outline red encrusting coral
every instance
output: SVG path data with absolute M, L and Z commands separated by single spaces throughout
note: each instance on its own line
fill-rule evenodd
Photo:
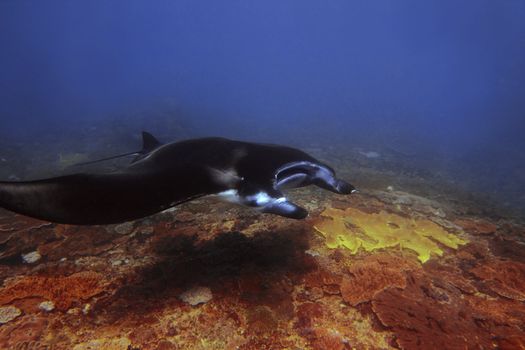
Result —
M 351 264 L 348 268 L 348 274 L 343 279 L 340 287 L 342 296 L 345 301 L 354 306 L 372 300 L 377 293 L 388 288 L 406 288 L 406 279 L 405 270 L 417 268 L 417 266 L 411 265 L 404 260 L 388 254 L 379 254 L 367 257 L 361 261 L 357 261 Z
M 490 261 L 485 264 L 477 266 L 469 271 L 473 274 L 487 287 L 494 292 L 503 297 L 523 302 L 525 301 L 525 264 L 517 262 L 496 260 L 497 261 Z
M 0 290 L 0 306 L 9 303 L 15 300 L 33 297 L 39 297 L 44 299 L 53 301 L 57 309 L 65 311 L 74 303 L 78 303 L 90 298 L 104 291 L 105 283 L 103 276 L 99 273 L 89 271 L 85 271 L 64 277 L 32 276 L 21 277 L 11 281 Z

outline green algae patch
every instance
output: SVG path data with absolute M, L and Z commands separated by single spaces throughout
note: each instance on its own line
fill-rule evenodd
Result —
M 332 249 L 343 247 L 355 254 L 361 249 L 369 252 L 380 249 L 399 247 L 401 249 L 408 249 L 417 253 L 419 259 L 423 264 L 433 255 L 442 256 L 443 252 L 440 245 L 455 249 L 460 245 L 468 243 L 454 234 L 450 233 L 442 227 L 431 221 L 426 219 L 407 218 L 384 211 L 377 213 L 367 213 L 350 207 L 344 210 L 329 208 L 321 213 L 321 219 L 314 227 L 326 240 L 327 247 Z

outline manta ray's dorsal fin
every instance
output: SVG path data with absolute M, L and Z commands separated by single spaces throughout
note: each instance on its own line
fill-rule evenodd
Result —
M 151 134 L 145 131 L 142 131 L 143 145 L 143 147 L 141 151 L 136 153 L 136 157 L 132 160 L 132 164 L 142 159 L 147 156 L 147 155 L 161 146 L 162 146 L 162 143 L 158 140 Z
M 143 145 L 142 151 L 139 153 L 144 154 L 145 154 L 149 153 L 162 145 L 162 143 L 156 139 L 153 135 L 145 131 L 142 131 Z
M 156 139 L 153 135 L 147 132 L 143 131 L 142 133 L 143 143 L 143 147 L 141 151 L 130 152 L 113 156 L 95 160 L 74 164 L 74 166 L 79 166 L 88 165 L 110 160 L 128 156 L 136 156 L 132 163 L 142 158 L 162 145 L 162 143 Z

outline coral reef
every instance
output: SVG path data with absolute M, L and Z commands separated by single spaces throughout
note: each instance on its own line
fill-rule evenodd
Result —
M 348 208 L 344 210 L 329 208 L 321 213 L 322 219 L 315 225 L 315 229 L 325 237 L 328 248 L 345 247 L 355 254 L 360 249 L 367 251 L 372 251 L 380 249 L 398 247 L 402 249 L 409 249 L 416 252 L 420 261 L 424 263 L 434 254 L 441 256 L 443 251 L 437 242 L 450 248 L 457 249 L 458 245 L 465 244 L 466 241 L 448 232 L 440 226 L 430 220 L 424 219 L 407 218 L 384 211 L 377 213 L 369 213 L 353 208 Z
M 311 206 L 311 220 L 295 221 L 259 214 L 208 199 L 188 203 L 169 211 L 131 223 L 102 227 L 89 227 L 54 225 L 0 211 L 0 319 L 0 349 L 91 349 L 140 350 L 209 349 L 303 349 L 314 350 L 337 349 L 525 349 L 525 259 L 523 227 L 509 219 L 492 219 L 465 214 L 466 210 L 400 191 L 378 191 L 347 197 L 327 197 L 320 191 L 302 189 L 292 194 L 293 200 Z

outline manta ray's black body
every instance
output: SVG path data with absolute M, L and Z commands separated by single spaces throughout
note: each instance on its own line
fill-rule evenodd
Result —
M 19 213 L 52 222 L 85 225 L 118 223 L 147 216 L 179 204 L 205 195 L 218 194 L 245 205 L 258 208 L 263 212 L 299 219 L 307 215 L 307 211 L 288 201 L 280 191 L 285 188 L 298 187 L 314 184 L 337 193 L 348 194 L 356 190 L 353 186 L 336 178 L 333 170 L 302 151 L 288 147 L 250 143 L 219 138 L 194 139 L 162 145 L 149 134 L 144 133 L 144 148 L 132 164 L 121 171 L 108 174 L 79 174 L 26 182 L 0 182 L 0 207 Z

